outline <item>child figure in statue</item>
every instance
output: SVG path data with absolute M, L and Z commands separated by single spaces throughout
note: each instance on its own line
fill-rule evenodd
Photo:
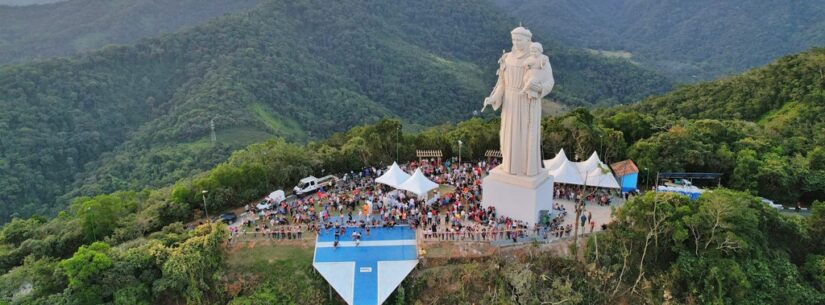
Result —
M 541 44 L 537 42 L 532 42 L 529 51 L 529 57 L 526 59 L 525 64 L 527 70 L 524 75 L 523 82 L 523 88 L 522 93 L 526 93 L 531 100 L 539 97 L 541 93 L 529 89 L 531 83 L 535 83 L 540 84 L 541 82 L 537 78 L 542 69 L 549 63 L 549 57 L 543 54 L 543 48 Z

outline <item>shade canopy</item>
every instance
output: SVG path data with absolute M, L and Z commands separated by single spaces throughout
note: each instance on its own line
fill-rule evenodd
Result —
M 394 162 L 384 174 L 374 180 L 378 183 L 384 184 L 396 188 L 400 188 L 401 185 L 411 177 L 410 175 L 405 172 Z
M 424 196 L 430 191 L 438 187 L 437 183 L 433 182 L 426 178 L 419 168 L 417 168 L 413 175 L 398 187 L 400 189 L 412 192 L 413 193 L 420 197 Z
M 585 182 L 587 186 L 591 186 L 605 188 L 614 188 L 618 189 L 621 188 L 619 184 L 613 175 L 608 166 L 603 163 L 599 162 L 594 169 L 588 172 L 586 177 Z
M 282 190 L 276 190 L 268 195 L 267 197 L 268 199 L 274 201 L 272 202 L 279 203 L 286 199 L 285 195 L 285 192 Z
M 577 185 L 584 185 L 584 180 L 578 171 L 578 170 L 574 164 L 565 158 L 564 158 L 560 165 L 556 169 L 549 172 L 554 178 L 554 183 L 561 183 Z
M 563 147 L 556 155 L 554 158 L 548 160 L 544 160 L 543 163 L 546 170 L 552 171 L 558 169 L 565 161 L 569 162 L 569 161 L 563 149 Z

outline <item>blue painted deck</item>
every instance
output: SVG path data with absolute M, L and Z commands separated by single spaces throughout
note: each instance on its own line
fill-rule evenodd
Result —
M 353 228 L 347 228 L 345 234 L 340 237 L 340 241 L 351 241 L 351 234 L 356 231 L 360 231 L 362 235 L 362 241 L 391 240 L 415 240 L 415 232 L 407 226 L 397 226 L 391 229 L 385 228 L 371 228 L 370 236 L 367 236 L 364 230 Z M 334 229 L 329 230 L 322 230 L 322 231 L 318 238 L 318 242 L 330 242 L 334 241 Z
M 347 228 L 345 233 L 340 237 L 340 243 L 338 247 L 334 248 L 330 246 L 334 239 L 334 229 L 322 231 L 317 240 L 314 258 L 314 264 L 316 268 L 327 263 L 354 263 L 354 272 L 347 267 L 340 266 L 331 271 L 327 269 L 321 273 L 334 288 L 346 299 L 346 295 L 351 295 L 353 300 L 347 300 L 351 305 L 380 304 L 390 295 L 387 291 L 393 291 L 417 262 L 417 250 L 415 244 L 415 232 L 407 226 L 397 226 L 393 228 L 372 228 L 370 236 L 366 236 L 365 231 L 358 228 Z M 379 262 L 404 264 L 408 270 L 380 270 Z M 351 235 L 355 231 L 360 231 L 362 235 L 360 246 L 353 246 Z M 379 277 L 385 280 L 380 283 Z M 342 278 L 342 274 L 352 274 L 347 275 Z

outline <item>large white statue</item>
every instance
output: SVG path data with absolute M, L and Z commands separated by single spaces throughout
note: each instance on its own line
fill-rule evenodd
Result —
M 482 111 L 488 106 L 492 106 L 495 110 L 501 108 L 500 147 L 503 159 L 502 164 L 491 171 L 482 181 L 483 196 L 481 204 L 485 207 L 495 207 L 498 215 L 524 221 L 532 224 L 540 221 L 540 215 L 552 210 L 553 178 L 542 166 L 540 151 L 541 99 L 552 91 L 554 81 L 548 57 L 543 54 L 541 44 L 531 42 L 531 32 L 522 27 L 518 27 L 511 32 L 513 47 L 512 51 L 503 55 L 499 61 L 498 81 L 490 96 L 485 99 Z
M 531 42 L 532 35 L 530 31 L 520 26 L 511 31 L 513 47 L 512 51 L 504 54 L 499 61 L 498 80 L 490 96 L 485 99 L 482 111 L 489 105 L 495 110 L 501 109 L 500 149 L 503 159 L 500 167 L 503 172 L 518 176 L 535 176 L 540 174 L 542 170 L 542 164 L 540 152 L 541 99 L 552 91 L 554 80 L 548 57 L 542 54 L 543 50 L 541 44 Z

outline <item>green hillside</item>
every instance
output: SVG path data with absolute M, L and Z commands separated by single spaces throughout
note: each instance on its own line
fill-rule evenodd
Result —
M 474 1 L 436 1 L 396 3 L 349 1 L 330 3 L 319 1 L 267 1 L 253 10 L 225 17 L 187 31 L 141 42 L 133 46 L 116 46 L 65 58 L 0 68 L 0 142 L 0 221 L 13 214 L 50 213 L 73 196 L 164 185 L 211 167 L 227 157 L 232 149 L 276 135 L 295 142 L 316 139 L 385 117 L 398 117 L 411 125 L 428 126 L 470 117 L 492 86 L 496 61 L 502 49 L 509 48 L 509 31 L 517 23 L 501 15 L 490 5 Z M 610 60 L 547 42 L 558 84 L 551 97 L 569 105 L 582 105 L 627 103 L 670 88 L 669 83 L 657 75 L 621 61 Z M 218 143 L 210 144 L 210 119 L 214 120 Z
M 202 23 L 227 13 L 249 9 L 257 4 L 259 0 L 190 0 L 168 1 L 142 0 L 73 0 L 69 1 L 49 0 L 0 0 L 0 65 L 34 59 L 41 59 L 72 54 L 77 52 L 95 49 L 111 44 L 131 43 L 143 38 L 158 36 Z M 30 4 L 42 4 L 22 7 L 10 7 L 1 5 L 28 5 Z
M 734 77 L 681 87 L 668 94 L 647 99 L 637 104 L 607 110 L 600 118 L 607 126 L 621 130 L 629 146 L 628 155 L 654 171 L 707 171 L 725 173 L 724 180 L 732 187 L 753 192 L 790 206 L 799 201 L 805 203 L 825 197 L 825 120 L 825 49 L 820 48 L 781 58 L 768 65 Z
M 825 8 L 819 0 L 808 0 L 779 2 L 763 0 L 751 1 L 606 0 L 586 1 L 564 0 L 494 0 L 497 5 L 532 28 L 539 29 L 554 39 L 578 47 L 611 51 L 626 51 L 632 54 L 631 60 L 682 81 L 690 82 L 737 74 L 751 68 L 764 65 L 779 57 L 819 46 L 825 46 Z
M 694 200 L 672 193 L 645 193 L 618 206 L 607 230 L 584 237 L 582 247 L 568 247 L 563 240 L 543 249 L 536 245 L 500 248 L 495 255 L 467 259 L 426 257 L 389 299 L 389 304 L 541 304 L 545 302 L 573 304 L 788 304 L 815 305 L 825 303 L 825 143 L 822 139 L 825 83 L 825 49 L 814 49 L 733 78 L 683 87 L 668 94 L 628 106 L 613 107 L 592 113 L 583 107 L 542 121 L 544 153 L 564 147 L 568 154 L 584 156 L 597 149 L 606 161 L 632 157 L 640 167 L 656 171 L 684 170 L 723 171 L 723 186 L 739 190 L 717 189 Z M 16 218 L 2 227 L 0 237 L 0 304 L 342 304 L 310 265 L 311 252 L 306 245 L 242 241 L 227 248 L 224 224 L 202 225 L 190 231 L 183 226 L 207 209 L 211 215 L 257 200 L 274 189 L 293 185 L 302 177 L 324 171 L 338 173 L 395 160 L 414 160 L 416 148 L 440 149 L 448 156 L 456 156 L 458 139 L 464 140 L 461 153 L 466 160 L 481 158 L 486 149 L 497 146 L 498 120 L 477 117 L 454 124 L 444 124 L 414 133 L 404 131 L 400 120 L 382 119 L 302 145 L 274 139 L 246 146 L 204 173 L 185 177 L 165 187 L 78 197 L 55 218 Z M 788 204 L 798 200 L 811 209 L 809 216 L 786 215 L 763 203 L 755 194 Z M 292 128 L 255 102 L 247 109 L 263 128 Z M 223 137 L 237 137 L 249 134 L 246 130 L 224 129 Z M 209 140 L 199 137 L 189 144 L 194 151 Z M 562 257 L 553 254 L 563 248 L 575 251 Z

